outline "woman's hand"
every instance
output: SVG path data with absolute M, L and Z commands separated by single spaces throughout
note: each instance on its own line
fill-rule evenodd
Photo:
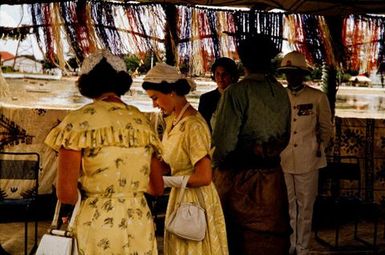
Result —
M 183 181 L 185 176 L 163 176 L 164 186 L 165 187 L 175 187 L 179 188 L 182 187 Z

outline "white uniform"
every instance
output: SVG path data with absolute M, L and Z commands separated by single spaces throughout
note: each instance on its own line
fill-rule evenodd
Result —
M 289 144 L 281 153 L 281 165 L 284 171 L 288 194 L 290 219 L 290 224 L 293 230 L 290 240 L 291 244 L 290 250 L 292 254 L 296 249 L 297 255 L 308 254 L 308 247 L 310 239 L 313 208 L 318 188 L 318 169 L 327 165 L 324 148 L 329 142 L 333 132 L 333 127 L 331 119 L 331 112 L 328 100 L 326 94 L 316 89 L 304 85 L 304 88 L 296 92 L 288 91 L 292 109 L 291 134 Z

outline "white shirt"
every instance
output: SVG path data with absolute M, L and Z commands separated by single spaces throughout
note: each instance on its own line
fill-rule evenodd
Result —
M 281 165 L 284 172 L 294 174 L 300 174 L 316 170 L 327 165 L 324 149 L 328 144 L 333 133 L 333 126 L 331 118 L 331 112 L 327 96 L 321 91 L 305 85 L 300 91 L 294 92 L 287 89 L 291 104 L 291 132 L 289 144 L 281 153 Z M 317 156 L 317 150 L 321 150 L 321 155 Z

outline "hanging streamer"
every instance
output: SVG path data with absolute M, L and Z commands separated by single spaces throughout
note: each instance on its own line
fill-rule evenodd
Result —
M 116 27 L 113 15 L 114 12 L 111 4 L 103 2 L 93 2 L 91 8 L 91 12 L 92 18 L 95 22 L 95 26 L 98 36 L 101 41 L 103 47 L 108 49 L 115 54 L 122 54 L 121 49 L 123 48 L 121 42 L 119 34 Z
M 60 8 L 59 3 L 53 3 L 52 6 L 52 10 L 51 15 L 52 13 L 52 18 L 51 18 L 53 23 L 52 26 L 52 31 L 54 39 L 54 43 L 56 52 L 56 57 L 59 67 L 63 70 L 64 70 L 66 61 L 65 61 L 63 48 L 63 44 L 61 34 L 61 23 L 62 23 L 60 15 Z
M 51 16 L 51 11 L 50 4 L 42 4 L 42 19 L 44 26 L 44 32 L 46 48 L 47 49 L 46 56 L 48 60 L 52 63 L 56 63 L 54 48 L 54 38 L 52 26 L 53 24 Z
M 272 39 L 276 46 L 278 50 L 282 51 L 283 31 L 283 13 L 270 13 L 264 12 L 257 10 L 253 10 L 249 12 L 237 11 L 234 14 L 234 21 L 236 34 L 235 34 L 237 45 L 239 45 L 239 41 L 244 38 L 247 34 L 252 33 L 259 33 L 268 36 Z
M 78 60 L 82 62 L 84 58 L 84 49 L 82 46 L 82 42 L 79 37 L 78 39 L 77 32 L 76 26 L 79 26 L 79 22 L 77 21 L 77 17 L 75 11 L 74 11 L 76 7 L 76 3 L 70 2 L 61 2 L 60 5 L 61 16 L 62 16 L 64 23 L 64 29 L 65 29 L 68 40 L 73 52 Z
M 160 44 L 164 39 L 163 31 L 165 30 L 165 23 L 166 19 L 164 9 L 159 5 L 134 5 L 130 6 L 126 6 L 124 10 L 125 15 L 127 19 L 128 35 L 128 43 L 127 48 L 134 52 L 139 52 L 143 59 L 146 53 L 150 52 L 154 53 L 157 60 L 161 61 L 163 57 L 164 49 Z M 148 19 L 147 17 L 152 17 L 152 19 Z
M 319 17 L 319 21 L 320 33 L 322 41 L 322 45 L 325 47 L 324 54 L 325 54 L 324 59 L 326 64 L 337 68 L 339 67 L 336 58 L 334 54 L 333 44 L 333 40 L 330 34 L 329 28 L 326 23 L 324 17 Z
M 194 74 L 192 65 L 193 59 L 193 54 L 191 54 L 193 46 L 190 39 L 192 36 L 192 14 L 191 7 L 177 6 L 178 18 L 178 28 L 179 26 L 178 36 L 180 39 L 178 46 L 178 66 L 185 68 L 189 68 L 190 74 Z
M 357 71 L 360 73 L 370 73 L 378 67 L 384 58 L 384 53 L 381 42 L 382 42 L 384 33 L 384 24 L 385 20 L 383 17 L 359 15 L 351 15 L 345 19 L 344 25 L 343 38 L 344 46 L 348 49 L 349 55 L 347 66 L 352 70 Z
M 30 31 L 35 34 L 39 45 L 46 52 L 46 56 L 49 60 L 62 66 L 64 57 L 62 36 L 64 31 L 72 51 L 80 61 L 87 55 L 99 48 L 107 48 L 116 54 L 139 53 L 143 56 L 149 52 L 153 52 L 158 60 L 164 59 L 164 45 L 165 13 L 160 4 L 137 4 L 126 2 L 116 2 L 88 0 L 61 2 L 56 4 L 38 3 L 30 5 L 33 25 Z M 249 11 L 217 9 L 201 7 L 181 6 L 177 5 L 177 38 L 175 42 L 176 47 L 177 65 L 190 67 L 190 74 L 201 75 L 206 73 L 215 58 L 226 56 L 237 60 L 236 48 L 237 42 L 248 33 L 253 32 L 262 33 L 271 37 L 280 50 L 282 46 L 285 26 L 289 45 L 294 49 L 304 53 L 308 61 L 314 64 L 326 63 L 334 66 L 338 66 L 333 50 L 333 43 L 329 29 L 323 17 L 312 15 L 275 13 L 256 10 Z M 343 66 L 362 72 L 368 72 L 376 68 L 380 63 L 385 61 L 385 49 L 383 45 L 385 35 L 384 18 L 361 15 L 353 15 L 345 18 L 342 33 L 344 45 L 348 50 L 349 56 Z M 9 36 L 13 33 L 26 34 L 27 30 L 20 32 L 0 28 L 0 37 Z
M 39 29 L 40 25 L 42 25 L 41 19 L 42 15 L 41 12 L 41 8 L 40 4 L 32 4 L 30 10 L 32 19 L 33 27 L 33 32 L 35 35 L 39 46 L 42 50 L 44 48 L 43 45 L 42 40 L 40 36 Z

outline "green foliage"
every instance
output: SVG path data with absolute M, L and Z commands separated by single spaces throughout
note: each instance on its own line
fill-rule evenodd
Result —
M 317 79 L 315 80 L 318 80 L 322 78 L 322 67 L 318 67 L 318 66 L 314 68 L 310 75 L 311 79 L 313 80 Z
M 72 57 L 70 58 L 69 58 L 67 62 L 69 67 L 73 70 L 71 71 L 74 71 L 79 68 L 79 64 L 76 58 L 77 57 Z
M 13 71 L 15 71 L 13 67 L 11 66 L 2 66 L 1 68 L 3 73 L 15 72 Z
M 151 68 L 151 61 L 154 67 L 157 61 L 158 63 L 158 61 L 155 55 L 151 52 L 146 52 L 143 59 L 143 63 L 139 66 L 138 70 L 139 74 L 143 74 L 148 72 Z
M 281 61 L 282 63 L 283 56 L 282 54 L 278 54 L 272 61 L 272 70 L 276 77 L 280 79 L 285 79 L 285 77 L 283 73 L 278 71 L 277 69 L 281 66 Z M 243 72 L 243 67 L 241 61 L 238 67 L 241 73 L 242 70 Z
M 180 64 L 179 68 L 181 73 L 186 74 L 190 73 L 189 72 L 189 65 L 187 63 L 183 63 L 181 64 Z
M 56 65 L 47 59 L 45 59 L 41 61 L 43 69 L 52 69 L 57 67 Z
M 348 71 L 347 69 L 345 73 L 350 74 L 352 76 L 356 76 L 360 73 L 359 72 L 358 70 L 353 70 L 349 69 Z
M 325 65 L 324 64 L 321 68 L 321 90 L 326 93 L 327 93 L 328 89 L 329 79 L 329 66 Z
M 131 74 L 135 72 L 139 67 L 141 65 L 141 61 L 139 57 L 133 54 L 123 57 L 126 64 L 128 72 Z
M 348 82 L 351 77 L 352 77 L 352 75 L 348 73 L 342 73 L 342 71 L 339 75 L 341 76 L 339 76 L 342 82 Z
M 151 61 L 153 65 L 154 67 L 157 61 L 155 54 L 154 54 L 151 52 L 147 52 L 144 59 L 144 64 L 147 69 L 147 71 L 151 69 Z

